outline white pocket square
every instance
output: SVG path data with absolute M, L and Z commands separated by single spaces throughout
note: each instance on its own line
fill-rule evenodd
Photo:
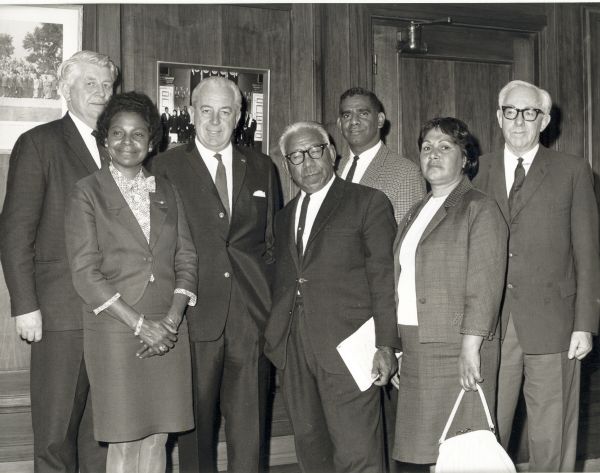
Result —
M 260 190 L 256 190 L 253 194 L 254 197 L 266 197 L 266 195 L 264 191 Z

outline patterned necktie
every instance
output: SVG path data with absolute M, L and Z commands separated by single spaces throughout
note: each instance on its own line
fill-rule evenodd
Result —
M 310 194 L 306 194 L 302 203 L 301 208 L 299 220 L 296 235 L 296 242 L 298 257 L 301 260 L 303 257 L 304 250 L 303 245 L 303 237 L 306 220 L 307 211 L 310 199 Z
M 519 157 L 517 165 L 514 172 L 514 179 L 513 184 L 510 190 L 508 200 L 509 208 L 512 212 L 513 205 L 515 200 L 518 193 L 522 187 L 526 176 L 525 170 L 523 166 L 523 158 Z
M 226 170 L 224 165 L 222 161 L 222 157 L 219 153 L 215 153 L 214 157 L 218 162 L 215 179 L 215 185 L 217 189 L 219 196 L 228 217 L 229 221 L 231 221 L 227 183 Z
M 353 161 L 345 180 L 351 183 L 354 176 L 356 170 L 357 164 L 359 157 L 358 155 L 354 155 Z

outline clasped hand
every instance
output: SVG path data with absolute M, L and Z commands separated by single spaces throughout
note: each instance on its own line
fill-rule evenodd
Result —
M 166 316 L 161 321 L 144 320 L 139 336 L 142 347 L 136 354 L 138 358 L 142 359 L 157 355 L 163 355 L 173 348 L 177 340 L 178 326 L 173 320 Z

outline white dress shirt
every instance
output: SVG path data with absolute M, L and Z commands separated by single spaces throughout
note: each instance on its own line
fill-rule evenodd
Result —
M 67 112 L 73 121 L 81 136 L 86 146 L 93 158 L 98 168 L 101 168 L 101 160 L 100 155 L 97 144 L 96 139 L 92 134 L 94 130 L 73 114 Z
M 519 157 L 523 158 L 523 165 L 526 176 L 528 172 L 539 148 L 539 142 L 535 147 L 520 156 L 517 156 L 510 151 L 506 145 L 504 149 L 504 157 L 505 177 L 507 192 L 508 197 L 514 181 L 514 173 L 517 166 Z
M 397 317 L 397 323 L 401 325 L 418 326 L 416 287 L 415 275 L 416 257 L 416 251 L 420 240 L 426 228 L 434 216 L 443 204 L 448 195 L 445 196 L 437 197 L 432 196 L 423 207 L 405 235 L 400 248 L 399 257 L 399 261 L 401 269 L 397 289 L 398 298 Z
M 233 181 L 232 158 L 233 148 L 230 142 L 226 148 L 218 152 L 221 156 L 221 159 L 224 165 L 226 173 L 227 186 L 229 205 L 232 213 L 232 191 Z M 214 183 L 215 182 L 218 163 L 217 159 L 214 156 L 217 152 L 211 150 L 203 146 L 196 136 L 195 143 L 197 148 L 202 158 L 208 169 Z
M 305 251 L 312 227 L 321 206 L 334 180 L 335 176 L 332 176 L 330 180 L 322 189 L 310 195 L 310 200 L 308 205 L 302 240 L 303 240 L 303 251 Z M 305 191 L 301 191 L 301 195 L 298 201 L 295 213 L 295 224 L 294 228 L 297 229 L 300 217 L 300 212 L 302 203 L 306 195 Z M 294 234 L 294 240 L 296 237 L 297 231 Z
M 382 144 L 381 139 L 378 143 L 371 148 L 358 155 L 359 157 L 352 181 L 356 183 L 360 182 L 366 170 L 378 152 Z M 341 177 L 345 179 L 351 167 L 353 162 L 354 154 L 351 154 L 350 158 L 342 172 Z

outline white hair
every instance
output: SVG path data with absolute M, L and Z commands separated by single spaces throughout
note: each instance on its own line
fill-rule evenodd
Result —
M 285 156 L 286 152 L 285 147 L 285 143 L 288 137 L 292 134 L 302 130 L 314 130 L 318 132 L 323 139 L 324 143 L 322 144 L 330 144 L 329 136 L 327 132 L 324 127 L 320 123 L 311 121 L 300 121 L 287 126 L 284 130 L 279 140 L 279 146 L 281 153 Z
M 536 86 L 528 82 L 520 80 L 513 80 L 504 86 L 499 93 L 498 98 L 498 105 L 500 109 L 504 104 L 504 100 L 510 91 L 517 87 L 525 87 L 534 90 L 536 93 L 540 102 L 540 109 L 546 114 L 550 114 L 552 104 L 552 100 L 550 95 L 547 91 Z
M 118 74 L 118 69 L 111 59 L 106 55 L 92 51 L 84 50 L 75 53 L 68 59 L 62 62 L 58 68 L 57 73 L 60 82 L 68 85 L 72 85 L 76 72 L 79 73 L 79 66 L 82 64 L 93 64 L 100 67 L 107 67 L 110 71 L 113 83 L 116 81 Z
M 204 88 L 210 85 L 221 87 L 228 88 L 233 92 L 234 96 L 234 104 L 236 108 L 237 112 L 240 112 L 242 104 L 242 99 L 240 90 L 238 86 L 232 81 L 223 77 L 217 76 L 212 76 L 205 79 L 202 79 L 199 83 L 194 89 L 192 93 L 191 100 L 192 106 L 194 106 L 203 88 Z

